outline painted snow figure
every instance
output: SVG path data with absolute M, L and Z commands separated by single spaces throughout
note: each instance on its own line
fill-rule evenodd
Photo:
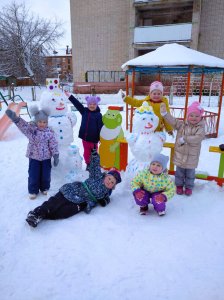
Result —
M 128 178 L 133 178 L 137 172 L 149 166 L 152 158 L 156 154 L 162 151 L 163 144 L 165 141 L 165 134 L 161 132 L 155 132 L 158 125 L 159 119 L 154 113 L 152 108 L 148 104 L 147 102 L 143 102 L 142 106 L 135 110 L 135 114 L 133 120 L 133 131 L 127 138 L 128 143 L 131 151 L 134 157 L 129 163 L 126 171 Z
M 53 171 L 58 175 L 54 177 L 60 178 L 60 184 L 65 183 L 65 178 L 66 170 L 70 167 L 72 167 L 68 165 L 68 148 L 73 141 L 73 128 L 77 121 L 76 115 L 72 112 L 68 112 L 66 101 L 68 99 L 64 95 L 60 90 L 56 90 L 52 92 L 47 91 L 43 92 L 40 99 L 40 105 L 42 109 L 46 108 L 46 107 L 50 109 L 50 115 L 48 123 L 50 128 L 52 128 L 55 132 L 59 147 L 60 158 L 60 162 L 57 170 Z
M 79 151 L 79 147 L 73 143 L 69 146 L 68 150 L 67 165 L 68 167 L 66 177 L 66 182 L 70 182 L 79 181 L 85 180 L 88 175 L 88 173 L 87 172 L 82 170 L 82 163 L 83 159 L 80 154 Z
M 59 90 L 52 92 L 43 92 L 40 99 L 40 104 L 42 109 L 46 108 L 46 107 L 50 108 L 50 112 L 49 125 L 54 131 L 58 140 L 59 147 L 68 147 L 73 141 L 73 128 L 77 121 L 76 115 L 73 113 L 69 113 L 66 103 L 66 98 L 62 92 Z
M 124 134 L 123 130 L 121 126 L 122 121 L 122 117 L 120 111 L 120 107 L 109 106 L 107 112 L 103 116 L 103 126 L 100 133 L 100 144 L 99 148 L 100 162 L 101 167 L 105 169 L 110 169 L 112 166 L 119 170 L 120 168 L 120 144 L 119 139 L 124 139 Z

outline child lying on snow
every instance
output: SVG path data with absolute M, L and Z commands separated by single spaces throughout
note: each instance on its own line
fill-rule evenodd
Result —
M 36 227 L 41 220 L 46 219 L 51 219 L 51 220 L 67 218 L 72 216 L 82 211 L 89 213 L 93 207 L 99 204 L 102 206 L 106 206 L 110 201 L 109 197 L 116 184 L 121 182 L 120 172 L 112 169 L 107 173 L 102 173 L 100 167 L 100 159 L 96 149 L 92 149 L 91 160 L 89 168 L 89 178 L 82 182 L 67 183 L 60 188 L 58 193 L 51 197 L 40 206 L 29 212 L 26 219 L 27 223 L 32 227 Z

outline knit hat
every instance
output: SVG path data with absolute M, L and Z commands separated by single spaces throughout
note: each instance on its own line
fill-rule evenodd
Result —
M 165 171 L 167 167 L 167 164 L 169 160 L 169 157 L 159 153 L 157 154 L 156 154 L 153 156 L 150 164 L 154 162 L 156 162 L 160 163 L 162 167 L 162 171 Z
M 100 101 L 101 100 L 100 97 L 96 96 L 88 96 L 85 98 L 88 106 L 90 103 L 94 103 L 98 105 L 98 104 Z
M 204 110 L 201 106 L 201 104 L 197 101 L 194 102 L 188 107 L 187 112 L 187 117 L 188 119 L 189 114 L 193 113 L 197 113 L 201 116 L 203 115 L 204 111 Z
M 48 121 L 48 118 L 50 114 L 50 109 L 46 108 L 41 110 L 39 110 L 38 106 L 34 105 L 29 107 L 29 111 L 32 117 L 33 115 L 35 123 L 39 122 L 40 121 Z
M 112 169 L 106 174 L 108 175 L 112 175 L 115 179 L 116 180 L 116 184 L 121 183 L 122 180 L 121 179 L 120 172 L 114 169 Z
M 162 92 L 163 94 L 163 88 L 164 90 L 162 83 L 158 81 L 153 81 L 155 82 L 152 82 L 149 89 L 150 93 L 154 90 L 158 90 Z

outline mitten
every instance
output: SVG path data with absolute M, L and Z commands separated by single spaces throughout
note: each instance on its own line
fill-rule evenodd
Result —
M 56 168 L 59 162 L 59 154 L 55 154 L 53 157 L 54 161 L 54 163 L 53 163 Z
M 183 137 L 180 137 L 178 140 L 179 144 L 182 145 L 186 142 L 185 141 Z
M 104 198 L 98 200 L 98 203 L 103 207 L 104 207 L 110 203 L 110 197 L 109 196 L 105 196 Z
M 8 108 L 5 112 L 6 115 L 15 123 L 17 123 L 19 121 L 19 117 L 17 116 L 15 112 L 9 109 Z
M 220 144 L 219 147 L 220 150 L 223 151 L 224 151 L 224 144 Z
M 154 195 L 154 200 L 155 198 L 156 203 L 160 203 L 165 202 L 167 201 L 167 197 L 161 193 L 161 194 Z
M 165 103 L 161 103 L 160 108 L 160 113 L 163 117 L 164 116 L 167 114 L 166 104 Z

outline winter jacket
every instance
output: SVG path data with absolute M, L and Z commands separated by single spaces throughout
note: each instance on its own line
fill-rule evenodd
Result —
M 85 141 L 94 143 L 98 143 L 100 139 L 100 131 L 103 125 L 102 118 L 102 114 L 100 113 L 100 109 L 97 105 L 97 107 L 95 111 L 91 111 L 87 108 L 89 107 L 84 107 L 72 94 L 69 98 L 69 99 L 76 108 L 79 111 L 82 116 L 81 124 L 79 132 L 79 138 L 83 139 Z
M 177 132 L 174 150 L 174 154 L 173 163 L 177 166 L 182 168 L 191 169 L 195 169 L 198 165 L 199 158 L 201 147 L 201 143 L 205 136 L 205 124 L 203 119 L 195 125 L 190 124 L 187 120 L 185 121 L 176 119 L 168 113 L 164 117 L 166 121 L 170 123 Z M 182 136 L 184 140 L 184 144 L 180 144 L 179 140 Z
M 161 101 L 157 102 L 155 102 L 149 98 L 151 97 L 149 96 L 141 100 L 136 99 L 129 96 L 127 96 L 126 98 L 125 96 L 124 102 L 134 107 L 140 107 L 143 103 L 145 101 L 152 107 L 155 114 L 159 119 L 159 123 L 156 129 L 156 131 L 163 131 L 164 127 L 167 132 L 168 132 L 173 130 L 172 126 L 166 121 L 160 113 L 160 107 L 161 103 L 165 103 L 166 105 L 166 109 L 169 113 L 169 106 L 168 101 L 166 97 L 163 97 Z
M 56 154 L 59 154 L 58 147 L 58 143 L 56 139 L 54 131 L 48 127 L 44 129 L 39 129 L 35 122 L 31 122 L 29 123 L 19 117 L 19 121 L 14 124 L 20 129 L 20 130 L 29 140 L 29 142 L 27 148 L 26 157 L 40 161 L 41 161 L 49 159 Z
M 100 199 L 107 199 L 111 193 L 111 189 L 106 188 L 104 183 L 105 173 L 101 173 L 100 162 L 100 158 L 98 154 L 94 155 L 96 156 L 91 155 L 91 161 L 89 167 L 89 178 L 82 182 L 77 182 L 69 183 L 64 185 L 60 188 L 60 192 L 64 195 L 65 198 L 74 203 L 78 204 L 82 202 L 87 202 L 90 208 L 94 207 L 98 203 Z M 100 203 L 103 207 L 107 204 L 103 205 Z M 108 202 L 109 204 L 109 199 Z
M 148 168 L 145 169 L 137 173 L 137 175 L 133 178 L 131 182 L 131 186 L 132 192 L 139 189 L 143 189 L 151 193 L 160 192 L 166 196 L 167 200 L 168 200 L 174 196 L 175 192 L 175 187 L 174 183 L 169 175 L 165 173 L 162 173 L 158 175 L 155 175 L 150 172 Z

